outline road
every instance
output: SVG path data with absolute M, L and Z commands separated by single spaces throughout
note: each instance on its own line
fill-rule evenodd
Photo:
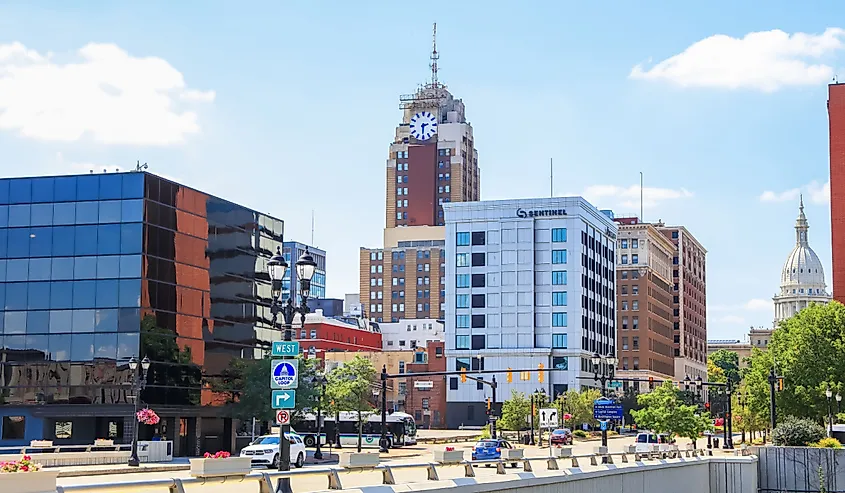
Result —
M 59 478 L 58 484 L 64 486 L 79 484 L 127 482 L 178 477 L 183 478 L 191 477 L 187 471 L 135 473 L 111 476 Z M 393 457 L 389 454 L 382 454 L 382 462 L 393 465 L 428 462 L 432 459 L 432 451 L 446 446 L 441 444 L 407 447 L 397 450 Z M 341 480 L 344 488 L 381 484 L 380 473 L 363 472 L 341 473 Z M 327 489 L 327 478 L 323 475 L 296 477 L 292 481 L 293 492 L 302 493 Z M 256 485 L 245 485 L 236 487 L 230 482 L 226 484 L 210 484 L 197 488 L 186 487 L 187 493 L 200 490 L 204 493 L 229 493 L 252 492 L 257 491 Z M 426 471 L 422 469 L 404 469 L 395 474 L 397 483 L 426 482 Z M 622 452 L 627 445 L 633 444 L 633 436 L 609 439 L 610 452 Z M 462 467 L 441 467 L 437 469 L 442 480 L 463 477 L 464 471 Z M 577 455 L 591 453 L 600 443 L 599 441 L 575 442 L 572 452 Z M 548 457 L 548 449 L 535 446 L 518 446 L 525 449 L 525 457 Z M 470 450 L 474 444 L 473 442 L 449 444 L 459 450 L 465 450 L 465 458 L 470 459 Z M 153 489 L 133 488 L 131 493 L 165 493 L 166 489 Z M 495 474 L 495 468 L 476 468 L 478 477 Z M 305 470 L 328 467 L 315 465 L 302 468 Z M 417 453 L 417 456 L 407 457 L 407 453 Z M 394 457 L 400 453 L 405 457 Z M 686 442 L 682 441 L 681 446 L 685 446 Z M 522 470 L 520 465 L 516 470 Z

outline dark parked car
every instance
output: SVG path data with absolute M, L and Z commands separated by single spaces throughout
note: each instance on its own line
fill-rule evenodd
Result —
M 557 429 L 553 431 L 550 437 L 550 441 L 552 445 L 572 445 L 573 441 L 573 437 L 572 433 L 569 429 L 563 428 L 565 429 Z

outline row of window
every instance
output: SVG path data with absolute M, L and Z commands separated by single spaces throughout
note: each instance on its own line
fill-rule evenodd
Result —
M 638 330 L 639 326 L 639 319 L 637 316 L 633 317 L 632 318 L 632 330 Z M 629 327 L 628 321 L 628 317 L 622 317 L 621 321 L 622 327 L 623 330 L 627 330 Z
M 446 185 L 444 186 L 439 186 L 438 189 L 438 193 L 449 193 L 450 191 L 450 185 Z
M 140 316 L 138 308 L 112 308 L 108 309 L 56 310 L 10 311 L 2 312 L 0 319 L 0 334 L 11 335 L 36 334 L 86 333 L 95 332 L 138 332 L 140 327 Z
M 70 361 L 83 362 L 97 359 L 126 360 L 139 355 L 139 333 L 86 333 L 70 334 L 11 336 L 0 336 L 0 349 L 4 348 L 12 354 L 17 351 L 31 353 L 26 359 L 65 362 Z
M 628 247 L 629 241 L 628 239 L 621 239 L 619 243 L 620 244 L 620 248 L 625 249 L 629 248 Z M 630 246 L 632 249 L 636 249 L 639 247 L 639 243 L 638 239 L 631 239 L 630 242 Z
M 0 206 L 0 227 L 16 227 L 39 226 L 133 222 L 143 222 L 144 204 L 142 199 L 120 200 L 35 204 L 24 204 L 4 206 Z
M 408 200 L 406 199 L 402 200 L 397 200 L 397 208 L 408 207 Z
M 0 282 L 44 281 L 55 280 L 75 280 L 125 278 L 141 278 L 141 255 L 112 255 L 107 256 L 63 257 L 0 260 Z
M 140 307 L 141 284 L 140 279 L 121 279 L 119 280 L 95 280 L 12 283 L 0 284 L 0 299 L 5 310 L 62 309 L 76 309 L 123 307 Z
M 632 302 L 631 300 L 631 310 L 635 310 L 633 311 L 639 310 L 639 303 L 637 300 L 633 300 Z M 623 311 L 627 311 L 629 306 L 628 301 L 622 301 L 621 304 L 621 310 Z M 675 309 L 675 316 L 678 316 L 678 309 Z
M 631 286 L 631 294 L 634 295 L 638 295 L 639 293 L 639 285 L 635 284 Z M 626 285 L 622 285 L 618 288 L 620 288 L 620 294 L 623 295 L 628 295 L 628 286 Z
M 123 223 L 98 225 L 0 229 L 0 258 L 11 258 L 126 254 L 141 253 L 143 241 L 143 223 Z
M 486 328 L 486 315 L 482 314 L 456 314 L 456 328 Z M 565 312 L 554 312 L 551 314 L 552 322 L 552 327 L 568 327 L 568 314 Z
M 400 196 L 404 195 L 408 195 L 408 189 L 407 187 L 403 188 L 401 187 L 397 187 L 396 192 L 396 194 Z
M 627 254 L 623 254 L 622 256 L 621 254 L 621 264 L 626 265 L 629 263 L 628 260 L 628 256 Z M 632 254 L 630 263 L 633 264 L 638 264 L 638 254 Z
M 486 294 L 456 294 L 456 308 L 482 308 L 486 307 Z M 568 306 L 568 299 L 567 292 L 552 292 L 552 306 Z
M 14 204 L 105 200 L 127 198 L 144 198 L 144 175 L 140 173 L 122 173 L 118 174 L 84 175 L 80 176 L 27 178 L 0 180 L 0 204 Z
M 456 246 L 478 246 L 486 244 L 486 232 L 458 232 L 456 235 Z M 567 228 L 553 228 L 551 231 L 552 242 L 567 242 Z
M 486 348 L 486 337 L 483 335 L 455 335 L 455 348 L 458 350 L 478 350 Z M 474 371 L 483 370 L 483 358 L 471 358 L 475 361 L 469 361 L 465 358 L 456 358 L 456 371 L 463 369 L 470 371 Z M 552 349 L 568 349 L 568 341 L 567 334 L 552 334 Z M 556 369 L 560 365 L 553 365 Z

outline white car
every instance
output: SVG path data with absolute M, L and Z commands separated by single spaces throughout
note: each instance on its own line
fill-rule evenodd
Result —
M 279 445 L 280 439 L 278 435 L 265 435 L 258 438 L 248 446 L 241 450 L 240 457 L 250 457 L 252 466 L 278 467 L 280 459 Z M 291 464 L 298 468 L 303 467 L 306 457 L 306 450 L 304 445 L 300 436 L 295 434 L 285 434 L 290 444 L 290 452 Z
M 667 435 L 661 434 L 660 435 L 647 432 L 641 432 L 636 435 L 636 453 L 647 453 L 651 451 L 651 445 L 661 445 L 674 443 Z

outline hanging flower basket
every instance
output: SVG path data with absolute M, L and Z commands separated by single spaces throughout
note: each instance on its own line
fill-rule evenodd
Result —
M 155 425 L 160 422 L 160 418 L 152 409 L 146 408 L 137 412 L 136 416 L 139 423 L 150 425 Z

